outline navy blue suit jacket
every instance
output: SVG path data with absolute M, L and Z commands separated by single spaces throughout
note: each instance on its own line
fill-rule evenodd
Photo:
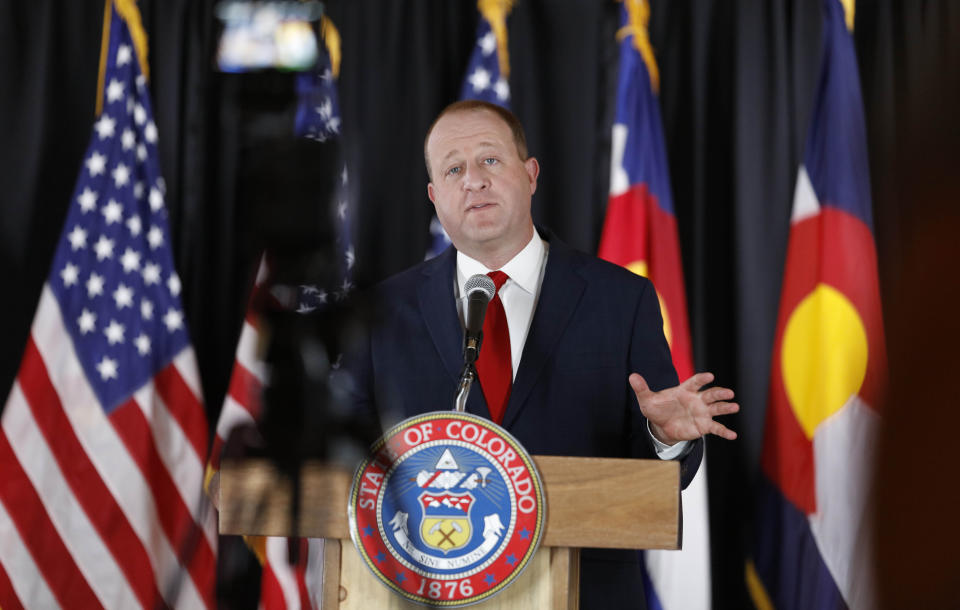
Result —
M 627 380 L 631 372 L 640 372 L 655 391 L 678 383 L 664 335 L 657 296 L 651 282 L 622 268 L 574 250 L 541 229 L 550 244 L 542 286 L 502 424 L 531 454 L 631 458 L 656 458 L 643 416 Z M 372 292 L 378 316 L 370 331 L 369 342 L 355 368 L 358 402 L 377 413 L 386 426 L 422 412 L 452 409 L 458 378 L 462 368 L 463 329 L 455 302 L 456 252 L 452 247 L 439 256 L 389 278 Z M 585 549 L 581 555 L 581 608 L 644 607 L 638 552 Z M 681 463 L 681 484 L 685 487 L 694 476 L 702 455 L 703 439 L 694 442 Z M 466 405 L 469 412 L 490 418 L 481 388 L 475 383 Z

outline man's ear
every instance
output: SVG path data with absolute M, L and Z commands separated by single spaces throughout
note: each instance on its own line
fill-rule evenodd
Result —
M 427 186 L 427 191 L 428 197 L 433 204 L 436 205 L 436 198 L 434 189 L 434 185 L 430 181 Z
M 537 185 L 537 180 L 540 170 L 539 164 L 535 157 L 530 157 L 523 163 L 529 179 L 531 190 L 531 196 L 535 193 Z

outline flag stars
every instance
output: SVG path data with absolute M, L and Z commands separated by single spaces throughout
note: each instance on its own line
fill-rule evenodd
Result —
M 153 317 L 153 309 L 154 307 L 151 301 L 145 298 L 141 302 L 140 308 L 141 316 L 146 320 L 151 320 Z
M 71 263 L 68 262 L 62 270 L 61 269 L 60 275 L 63 281 L 64 287 L 70 287 L 78 283 L 79 276 L 79 268 Z
M 164 241 L 162 229 L 155 225 L 151 225 L 151 227 L 147 234 L 147 239 L 151 249 L 155 249 L 161 246 Z
M 159 212 L 162 208 L 164 203 L 162 194 L 159 189 L 155 188 L 151 188 L 148 198 L 149 203 L 151 210 L 155 212 Z
M 149 143 L 155 143 L 157 139 L 157 129 L 155 124 L 152 120 L 148 121 L 144 129 L 144 136 L 145 140 Z
M 355 253 L 352 246 L 346 250 L 345 255 L 346 263 L 348 269 L 352 269 L 355 263 Z
M 115 320 L 111 320 L 109 325 L 104 331 L 104 333 L 107 338 L 109 344 L 113 345 L 124 342 L 124 334 L 125 330 L 124 326 Z
M 134 197 L 138 200 L 142 199 L 144 191 L 144 185 L 142 181 L 137 181 L 134 185 L 133 191 Z
M 144 333 L 139 334 L 134 341 L 134 343 L 139 353 L 141 356 L 145 356 L 150 353 L 151 345 L 150 338 Z
M 102 261 L 113 256 L 114 241 L 103 235 L 101 235 L 98 241 L 93 247 L 97 257 L 98 261 Z
M 139 269 L 140 263 L 140 253 L 130 248 L 127 248 L 122 256 L 120 260 L 125 272 L 129 273 Z
M 137 159 L 142 162 L 146 160 L 147 156 L 147 150 L 145 145 L 141 143 L 137 145 L 136 150 Z
M 123 150 L 132 150 L 136 143 L 136 138 L 134 133 L 131 129 L 127 128 L 122 133 L 121 138 L 121 142 Z
M 510 92 L 509 85 L 506 80 L 501 77 L 497 81 L 493 88 L 496 95 L 499 100 L 504 101 L 508 100 L 510 96 Z
M 104 278 L 96 273 L 92 271 L 86 283 L 86 286 L 89 299 L 103 294 Z
M 120 203 L 113 199 L 110 199 L 107 205 L 103 206 L 101 212 L 104 217 L 106 224 L 108 225 L 122 221 L 122 211 L 123 207 Z
M 337 213 L 340 220 L 345 220 L 347 213 L 348 206 L 347 201 L 342 201 L 338 203 L 337 209 Z
M 113 169 L 112 175 L 116 188 L 120 188 L 127 185 L 130 179 L 130 170 L 124 163 L 120 163 Z
M 81 334 L 84 335 L 95 330 L 95 325 L 97 317 L 95 313 L 88 310 L 85 307 L 77 320 L 78 327 Z
M 176 273 L 172 273 L 169 278 L 167 284 L 168 289 L 174 297 L 179 296 L 182 287 L 180 279 Z
M 96 366 L 97 369 L 100 374 L 103 381 L 107 381 L 109 379 L 117 379 L 117 374 L 118 364 L 116 360 L 104 356 Z
M 132 236 L 138 236 L 141 232 L 142 228 L 142 224 L 140 219 L 138 215 L 133 215 L 127 220 L 126 225 Z
M 494 33 L 491 31 L 478 40 L 478 44 L 482 51 L 483 55 L 488 56 L 496 50 L 496 39 Z
M 132 56 L 131 47 L 128 45 L 120 45 L 117 50 L 116 59 L 116 63 L 119 67 L 125 65 L 130 62 Z
M 143 106 L 139 103 L 135 103 L 134 106 L 134 111 L 133 111 L 135 123 L 138 125 L 143 125 L 146 121 L 146 112 Z
M 88 187 L 76 198 L 79 204 L 83 213 L 87 213 L 96 209 L 96 203 L 99 195 Z
M 94 151 L 86 161 L 85 164 L 91 176 L 91 177 L 99 175 L 105 171 L 106 161 L 106 156 Z
M 321 119 L 325 121 L 332 117 L 333 110 L 332 107 L 332 101 L 330 97 L 325 97 L 323 102 L 319 105 L 315 107 L 315 112 L 319 115 Z
M 73 251 L 86 247 L 87 231 L 78 225 L 67 235 L 67 237 Z
M 160 266 L 154 263 L 148 263 L 143 267 L 142 276 L 145 284 L 148 285 L 158 284 L 160 280 Z
M 121 310 L 125 307 L 132 307 L 133 303 L 133 289 L 121 283 L 120 283 L 115 291 L 114 290 L 113 296 L 118 310 Z
M 182 328 L 183 324 L 183 315 L 180 311 L 170 308 L 164 316 L 163 321 L 169 332 L 174 332 Z
M 124 95 L 124 84 L 112 78 L 106 90 L 106 94 L 108 102 L 111 103 L 122 99 Z
M 486 70 L 478 66 L 473 73 L 468 77 L 468 81 L 476 92 L 482 91 L 486 89 L 490 86 L 490 73 Z
M 108 115 L 104 113 L 94 125 L 94 128 L 100 140 L 103 140 L 113 136 L 115 132 L 116 121 Z

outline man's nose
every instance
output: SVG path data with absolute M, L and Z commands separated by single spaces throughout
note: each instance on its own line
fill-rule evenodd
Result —
M 463 182 L 463 185 L 466 190 L 473 191 L 481 190 L 486 188 L 490 185 L 488 179 L 482 168 L 477 165 L 471 164 L 467 164 L 464 169 L 465 174 Z

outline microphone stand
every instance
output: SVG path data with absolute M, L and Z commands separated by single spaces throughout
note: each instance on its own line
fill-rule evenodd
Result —
M 482 341 L 482 331 L 475 337 L 467 336 L 465 341 L 464 356 L 464 365 L 459 378 L 457 391 L 454 403 L 454 411 L 459 412 L 465 412 L 467 399 L 476 376 L 475 362 L 478 357 Z

